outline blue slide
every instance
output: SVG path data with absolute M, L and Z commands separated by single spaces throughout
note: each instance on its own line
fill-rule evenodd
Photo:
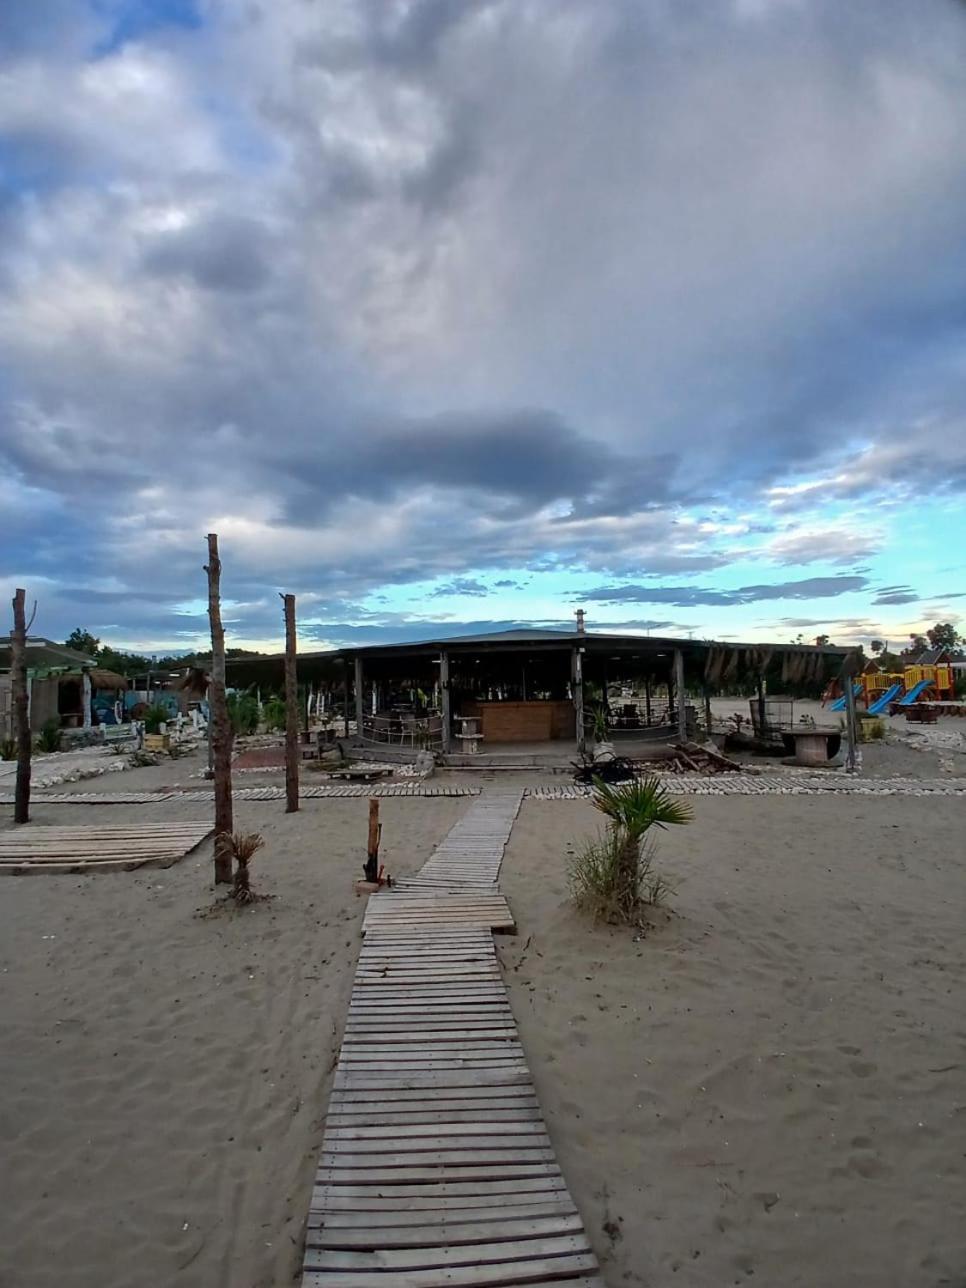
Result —
M 903 685 L 901 681 L 895 683 L 876 700 L 868 709 L 869 715 L 877 715 L 887 709 L 890 703 L 896 699 L 903 689 Z
M 929 688 L 932 682 L 925 679 L 917 684 L 899 700 L 898 705 L 903 707 L 913 704 L 924 691 Z
M 841 711 L 846 709 L 846 697 L 843 695 L 830 705 L 830 711 Z M 863 686 L 859 683 L 853 683 L 853 694 L 856 698 L 860 696 L 863 690 Z

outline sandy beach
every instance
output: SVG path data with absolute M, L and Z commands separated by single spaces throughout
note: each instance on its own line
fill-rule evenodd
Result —
M 170 869 L 80 877 L 42 875 L 4 878 L 0 895 L 0 1020 L 3 1030 L 0 1115 L 0 1284 L 5 1288 L 262 1288 L 291 1283 L 301 1264 L 301 1240 L 332 1066 L 339 1044 L 364 905 L 350 890 L 365 842 L 367 802 L 349 799 L 305 802 L 299 814 L 285 815 L 283 802 L 236 803 L 236 826 L 262 831 L 267 845 L 253 863 L 253 885 L 276 898 L 254 907 L 201 916 L 213 903 L 211 841 Z M 392 871 L 416 867 L 455 821 L 465 803 L 457 799 L 382 801 L 383 856 Z M 205 817 L 204 803 L 149 806 L 36 806 L 36 825 Z M 159 776 L 159 769 L 97 780 L 111 791 Z
M 700 797 L 693 825 L 663 834 L 659 863 L 678 891 L 646 936 L 584 922 L 566 903 L 567 853 L 599 823 L 586 801 L 524 801 L 500 878 L 520 931 L 499 941 L 511 998 L 556 1149 L 611 1288 L 627 1284 L 697 1288 L 746 1283 L 921 1288 L 960 1284 L 966 1265 L 966 1067 L 963 800 L 954 798 Z M 37 875 L 3 880 L 0 910 L 4 1094 L 0 1119 L 5 1163 L 0 1184 L 0 1283 L 4 1288 L 269 1287 L 297 1280 L 310 1184 L 359 938 L 362 903 L 349 891 L 365 838 L 366 799 L 325 799 L 286 816 L 282 801 L 236 803 L 238 826 L 262 831 L 268 844 L 252 865 L 255 887 L 276 897 L 251 909 L 212 912 L 211 841 L 172 868 L 80 878 Z M 383 857 L 392 872 L 416 869 L 467 807 L 467 799 L 384 799 Z M 186 800 L 139 806 L 36 805 L 36 826 L 205 818 L 206 803 Z M 73 785 L 82 792 L 198 785 L 192 759 Z M 473 779 L 485 789 L 567 780 L 508 774 Z
M 966 1270 L 966 955 L 961 927 L 966 890 L 962 800 L 785 798 L 697 799 L 694 824 L 662 835 L 659 863 L 678 889 L 669 913 L 639 942 L 631 931 L 589 926 L 566 905 L 566 847 L 596 830 L 596 812 L 584 802 L 525 802 L 511 840 L 501 879 L 518 917 L 519 937 L 500 941 L 511 998 L 556 1149 L 610 1284 L 708 1288 L 753 1282 L 792 1288 L 928 1288 L 961 1284 Z

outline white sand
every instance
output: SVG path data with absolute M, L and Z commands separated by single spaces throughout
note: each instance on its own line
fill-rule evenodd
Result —
M 254 885 L 278 898 L 252 908 L 206 919 L 194 915 L 213 903 L 211 842 L 171 869 L 78 877 L 42 875 L 0 878 L 0 1156 L 0 1283 L 5 1288 L 262 1288 L 289 1283 L 300 1264 L 300 1246 L 332 1065 L 340 1040 L 363 906 L 350 891 L 365 848 L 367 801 L 306 801 L 298 815 L 285 815 L 283 802 L 236 805 L 236 824 L 262 831 L 268 844 L 252 863 Z M 465 809 L 465 800 L 382 800 L 383 856 L 391 871 L 414 870 Z M 205 805 L 188 802 L 173 807 L 49 806 L 34 810 L 38 825 L 205 817 Z
M 519 937 L 501 942 L 512 1002 L 561 1162 L 605 1268 L 606 1283 L 707 1288 L 750 1283 L 807 1288 L 919 1288 L 963 1284 L 966 1267 L 966 950 L 963 933 L 966 886 L 962 800 L 732 798 L 697 800 L 695 824 L 662 835 L 662 864 L 678 886 L 673 915 L 638 943 L 629 931 L 587 926 L 565 903 L 565 845 L 595 829 L 596 814 L 585 802 L 524 803 L 504 866 L 503 883 L 519 921 Z

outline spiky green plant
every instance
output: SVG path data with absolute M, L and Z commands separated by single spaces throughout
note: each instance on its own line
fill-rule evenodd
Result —
M 37 738 L 37 747 L 39 751 L 46 753 L 52 753 L 60 751 L 62 742 L 62 732 L 59 720 L 53 716 L 44 723 Z
M 171 713 L 165 704 L 158 702 L 148 707 L 144 712 L 143 717 L 145 732 L 152 734 L 159 734 L 162 725 L 172 719 Z
M 263 704 L 261 714 L 267 732 L 273 732 L 284 730 L 286 726 L 286 705 L 284 699 L 277 695 L 273 695 Z
M 234 736 L 249 735 L 255 733 L 257 729 L 259 718 L 259 706 L 255 694 L 249 691 L 231 693 L 227 695 L 228 714 Z
M 646 777 L 619 785 L 608 785 L 599 778 L 594 781 L 592 803 L 609 821 L 608 835 L 585 853 L 595 886 L 599 886 L 613 912 L 619 920 L 633 921 L 637 919 L 642 903 L 654 903 L 669 888 L 663 879 L 652 874 L 654 843 L 646 844 L 651 829 L 686 824 L 693 816 L 689 802 L 670 797 L 658 778 Z M 572 873 L 571 889 L 577 892 Z

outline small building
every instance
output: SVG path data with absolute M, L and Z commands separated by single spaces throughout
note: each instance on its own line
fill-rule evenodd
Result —
M 28 637 L 26 648 L 30 726 L 32 732 L 39 732 L 54 719 L 62 729 L 87 728 L 100 721 L 95 709 L 106 701 L 110 707 L 127 686 L 127 680 L 118 673 L 98 667 L 95 658 L 41 637 Z M 0 737 L 7 739 L 14 737 L 11 676 L 11 645 L 5 642 L 0 647 Z M 95 704 L 95 698 L 103 701 Z

